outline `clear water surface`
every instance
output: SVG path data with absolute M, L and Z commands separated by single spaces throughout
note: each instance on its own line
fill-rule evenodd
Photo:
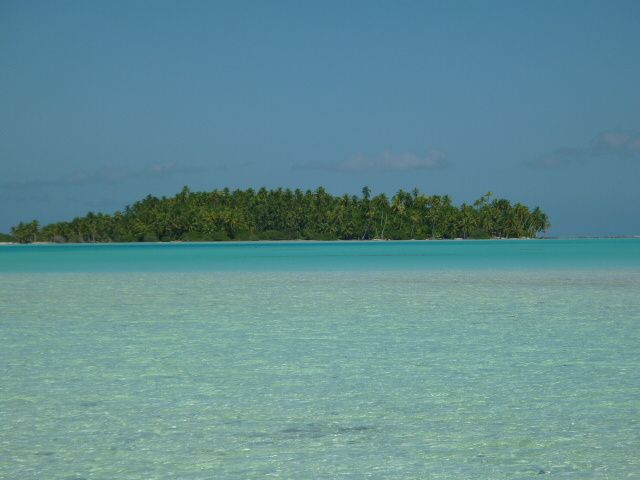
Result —
M 640 240 L 636 239 L 525 241 L 15 246 L 0 246 L 0 479 L 176 479 L 314 478 L 448 479 L 581 478 L 640 478 Z

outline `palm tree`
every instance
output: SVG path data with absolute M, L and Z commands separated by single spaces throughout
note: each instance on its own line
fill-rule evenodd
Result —
M 18 243 L 31 243 L 37 241 L 39 230 L 39 224 L 37 220 L 26 223 L 21 222 L 10 230 L 12 235 Z
M 372 198 L 369 187 L 362 188 L 362 197 L 345 195 L 341 197 L 333 196 L 320 186 L 314 191 L 282 189 L 269 190 L 262 188 L 257 192 L 251 189 L 230 191 L 225 189 L 208 192 L 192 192 L 185 186 L 176 196 L 158 198 L 150 195 L 119 212 L 109 215 L 90 212 L 69 222 L 60 222 L 48 225 L 41 230 L 36 222 L 20 223 L 11 229 L 17 241 L 31 242 L 39 238 L 51 241 L 72 241 L 85 242 L 164 240 L 187 238 L 234 238 L 240 231 L 258 235 L 268 232 L 267 238 L 331 238 L 354 239 L 389 238 L 444 238 L 477 236 L 534 236 L 550 227 L 548 217 L 537 207 L 532 211 L 520 203 L 513 205 L 506 199 L 497 199 L 490 202 L 491 191 L 484 195 L 471 206 L 465 203 L 457 208 L 448 195 L 422 195 L 417 188 L 410 193 L 400 189 L 390 201 L 384 193 Z

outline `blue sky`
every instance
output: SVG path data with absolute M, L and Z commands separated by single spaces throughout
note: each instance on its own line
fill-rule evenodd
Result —
M 474 200 L 486 192 L 543 208 L 551 217 L 554 235 L 640 234 L 640 1 L 375 2 L 191 1 L 34 2 L 6 0 L 0 3 L 0 232 L 21 221 L 36 218 L 45 224 L 94 211 L 113 212 L 149 194 L 172 195 L 188 184 L 193 190 L 257 187 L 326 188 L 334 194 L 357 193 L 367 184 L 376 193 L 418 187 L 425 193 L 450 194 L 457 203 Z

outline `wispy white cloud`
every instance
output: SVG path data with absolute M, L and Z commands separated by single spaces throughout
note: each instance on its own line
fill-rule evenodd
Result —
M 640 159 L 640 132 L 631 130 L 625 131 L 606 131 L 601 133 L 586 147 L 561 147 L 529 163 L 532 167 L 547 169 L 554 169 L 596 161 L 613 161 L 632 158 Z
M 531 162 L 529 165 L 540 168 L 552 169 L 564 167 L 573 164 L 584 162 L 588 156 L 583 148 L 581 149 L 569 147 L 561 147 Z
M 384 152 L 376 156 L 362 155 L 357 155 L 341 162 L 335 163 L 309 163 L 297 165 L 295 168 L 302 169 L 310 169 L 325 170 L 345 172 L 368 172 L 375 171 L 380 172 L 403 171 L 440 169 L 449 166 L 449 164 L 446 152 L 441 150 L 430 150 L 423 154 L 419 154 L 411 152 L 393 153 L 395 152 Z
M 592 152 L 596 155 L 613 155 L 625 157 L 632 157 L 636 156 L 640 157 L 640 132 L 636 131 L 607 131 L 600 134 L 593 142 L 591 148 Z
M 15 189 L 49 187 L 66 187 L 81 186 L 93 184 L 115 184 L 134 179 L 148 179 L 168 177 L 183 174 L 201 173 L 206 170 L 202 167 L 196 166 L 182 165 L 172 162 L 166 162 L 162 163 L 156 163 L 137 169 L 124 166 L 114 166 L 104 167 L 97 170 L 86 172 L 78 172 L 57 178 L 45 180 L 34 180 L 7 182 L 0 183 L 0 187 L 8 189 Z

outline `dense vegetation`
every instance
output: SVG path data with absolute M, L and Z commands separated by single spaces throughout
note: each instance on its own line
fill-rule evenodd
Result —
M 0 242 L 12 242 L 14 241 L 14 237 L 10 235 L 0 232 Z
M 382 239 L 416 239 L 518 237 L 534 237 L 549 227 L 548 216 L 538 208 L 531 210 L 525 205 L 504 199 L 492 199 L 490 191 L 471 205 L 465 203 L 456 207 L 449 196 L 425 195 L 414 189 L 411 193 L 401 190 L 390 199 L 384 194 L 372 196 L 369 187 L 363 187 L 362 196 L 333 196 L 321 187 L 314 191 L 280 189 L 216 190 L 209 192 L 191 192 L 187 186 L 179 193 L 171 198 L 150 196 L 111 215 L 92 212 L 68 222 L 54 223 L 41 228 L 37 221 L 21 223 L 11 229 L 17 242 L 26 243 L 37 241 L 70 242 L 99 242 L 184 241 L 264 240 L 309 239 L 325 240 Z

